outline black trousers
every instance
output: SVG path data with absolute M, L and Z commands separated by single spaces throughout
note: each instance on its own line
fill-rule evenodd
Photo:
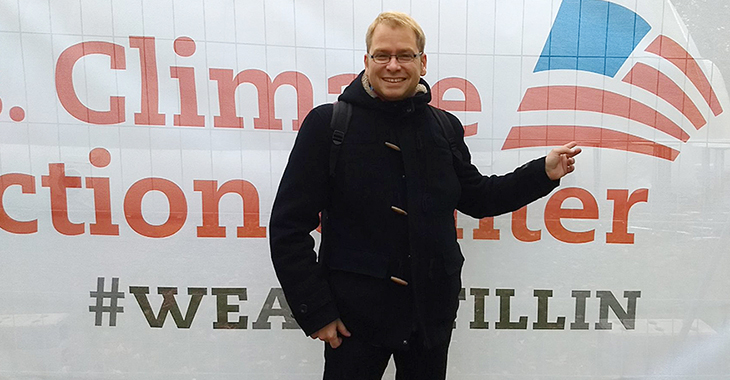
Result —
M 325 363 L 324 380 L 380 380 L 392 355 L 394 359 L 396 368 L 396 380 L 445 380 L 446 374 L 449 341 L 435 347 L 427 348 L 422 344 L 422 340 L 415 336 L 408 340 L 407 348 L 397 349 L 374 346 L 353 336 L 349 338 L 343 337 L 343 342 L 337 349 L 333 349 L 325 342 Z

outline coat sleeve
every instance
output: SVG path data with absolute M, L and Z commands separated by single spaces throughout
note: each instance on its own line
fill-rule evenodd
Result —
M 272 210 L 269 226 L 271 256 L 274 268 L 294 317 L 307 335 L 312 334 L 339 317 L 330 289 L 323 266 L 318 262 L 314 247 L 314 240 L 310 234 L 319 224 L 319 213 L 327 206 L 329 190 L 329 153 L 332 142 L 329 121 L 331 117 L 331 105 L 325 105 L 312 110 L 302 123 L 279 186 Z
M 454 166 L 462 188 L 461 196 L 457 206 L 458 210 L 472 217 L 479 218 L 498 215 L 514 211 L 548 194 L 560 184 L 559 180 L 554 181 L 549 178 L 545 170 L 545 157 L 533 160 L 519 167 L 512 172 L 504 175 L 483 176 L 471 162 L 471 156 L 469 150 L 464 141 L 464 131 L 462 125 L 455 116 L 448 114 L 455 131 L 457 142 L 457 148 L 461 153 L 461 160 L 454 156 Z

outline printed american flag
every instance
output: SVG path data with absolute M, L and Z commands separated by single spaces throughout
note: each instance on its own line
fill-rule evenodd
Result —
M 680 153 L 678 147 L 689 140 L 693 132 L 706 126 L 709 120 L 722 114 L 724 110 L 699 58 L 688 53 L 689 39 L 666 21 L 672 18 L 643 17 L 637 9 L 632 10 L 615 2 L 600 0 L 563 0 L 519 106 L 520 123 L 512 127 L 503 145 L 502 150 L 530 147 L 554 146 L 574 140 L 584 147 L 607 148 L 647 155 L 674 161 Z M 660 16 L 666 15 L 668 10 L 660 9 Z M 672 11 L 670 2 L 664 3 Z

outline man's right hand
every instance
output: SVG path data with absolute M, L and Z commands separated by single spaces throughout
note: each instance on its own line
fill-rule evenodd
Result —
M 341 345 L 342 341 L 341 335 L 345 337 L 350 337 L 350 332 L 346 328 L 342 321 L 338 318 L 313 334 L 311 336 L 312 339 L 319 339 L 325 342 L 329 343 L 332 348 L 335 349 Z

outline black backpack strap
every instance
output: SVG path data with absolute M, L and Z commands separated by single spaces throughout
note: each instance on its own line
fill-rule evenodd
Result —
M 336 101 L 333 106 L 333 112 L 330 127 L 333 131 L 332 139 L 333 145 L 330 150 L 329 172 L 330 177 L 334 177 L 340 149 L 349 125 L 352 113 L 352 105 L 342 101 Z
M 462 161 L 463 159 L 462 153 L 458 149 L 454 129 L 445 111 L 435 107 L 429 106 L 431 110 L 443 132 L 448 142 L 453 155 L 457 160 Z

